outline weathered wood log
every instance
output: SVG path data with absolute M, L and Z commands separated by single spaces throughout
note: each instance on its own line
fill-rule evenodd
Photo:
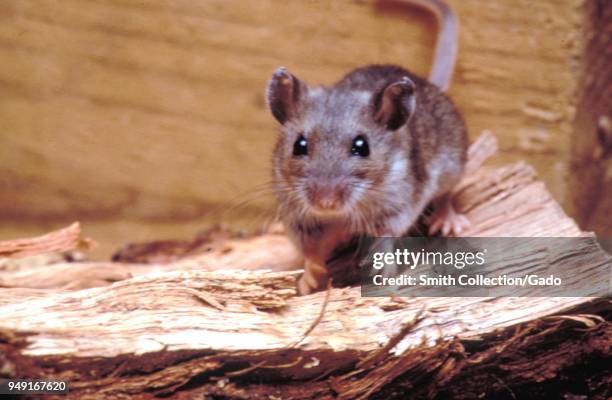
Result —
M 70 381 L 70 398 L 152 398 L 163 396 L 178 398 L 284 399 L 453 398 L 521 398 L 535 383 L 560 385 L 576 367 L 594 381 L 588 395 L 603 396 L 609 383 L 612 334 L 610 298 L 548 297 L 459 298 L 455 297 L 363 298 L 358 287 L 331 289 L 302 298 L 295 295 L 295 282 L 301 271 L 280 271 L 297 266 L 296 254 L 281 233 L 270 233 L 255 237 L 229 240 L 224 246 L 168 264 L 60 263 L 0 272 L 0 332 L 0 374 L 15 377 L 51 377 Z M 469 173 L 457 189 L 458 203 L 474 224 L 467 236 L 585 236 L 563 212 L 525 163 L 492 169 L 476 168 L 495 150 L 491 137 L 484 137 L 471 148 Z M 66 282 L 85 275 L 78 271 L 112 267 L 132 277 L 107 286 L 67 291 Z M 583 259 L 577 274 L 606 271 L 611 259 L 602 252 Z M 96 278 L 84 285 L 108 284 Z M 246 269 L 274 266 L 276 271 Z M 64 279 L 50 280 L 59 274 Z
M 286 236 L 277 232 L 249 238 L 227 240 L 225 244 L 203 254 L 186 258 L 167 264 L 146 264 L 111 262 L 56 262 L 48 264 L 46 259 L 42 259 L 43 264 L 32 268 L 30 262 L 25 261 L 19 264 L 13 261 L 11 267 L 0 271 L 0 287 L 15 288 L 47 288 L 80 289 L 105 285 L 134 276 L 141 275 L 152 272 L 199 269 L 197 270 L 229 269 L 268 269 L 276 271 L 295 269 L 300 267 L 298 254 Z M 4 265 L 10 265 L 5 261 Z

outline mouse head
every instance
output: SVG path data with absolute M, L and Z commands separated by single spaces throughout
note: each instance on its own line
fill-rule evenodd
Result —
M 385 204 L 408 174 L 408 162 L 405 149 L 410 136 L 402 129 L 415 111 L 415 84 L 407 77 L 384 85 L 373 92 L 339 87 L 326 88 L 320 87 L 310 88 L 282 67 L 273 74 L 268 86 L 267 101 L 272 114 L 282 126 L 274 155 L 274 170 L 275 188 L 280 204 L 298 212 L 303 216 L 312 215 L 316 217 L 350 215 Z

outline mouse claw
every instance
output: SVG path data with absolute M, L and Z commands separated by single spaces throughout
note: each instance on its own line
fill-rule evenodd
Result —
M 428 219 L 429 226 L 428 233 L 429 235 L 433 235 L 435 234 L 439 231 L 441 231 L 444 223 L 444 219 L 434 219 L 433 216 L 429 218 Z
M 457 212 L 454 208 L 450 200 L 444 200 L 442 204 L 434 207 L 434 212 L 428 219 L 429 226 L 428 233 L 433 235 L 439 232 L 444 236 L 458 236 L 460 235 L 471 226 L 469 219 L 463 214 Z
M 303 275 L 298 281 L 297 285 L 297 289 L 298 295 L 302 296 L 307 295 L 313 292 L 315 290 L 306 282 L 306 278 L 305 280 Z
M 324 287 L 328 279 L 327 269 L 323 266 L 311 261 L 306 260 L 303 274 L 297 282 L 297 290 L 299 295 L 306 295 L 317 291 Z
M 455 212 L 455 217 L 453 221 L 453 231 L 456 235 L 460 235 L 462 233 L 471 226 L 471 222 L 469 220 L 464 214 L 456 213 Z

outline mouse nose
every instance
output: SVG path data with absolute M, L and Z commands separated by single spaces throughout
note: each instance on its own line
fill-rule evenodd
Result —
M 318 182 L 310 185 L 308 192 L 308 197 L 311 204 L 315 207 L 324 210 L 334 210 L 340 208 L 344 200 L 346 188 L 340 184 L 332 182 Z

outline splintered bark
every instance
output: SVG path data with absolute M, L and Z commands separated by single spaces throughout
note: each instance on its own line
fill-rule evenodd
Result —
M 70 381 L 70 398 L 90 399 L 105 398 L 341 399 L 470 398 L 542 398 L 550 393 L 587 394 L 593 398 L 606 398 L 611 381 L 610 364 L 611 329 L 609 298 L 534 297 L 474 298 L 441 297 L 385 298 L 363 298 L 358 287 L 331 289 L 300 298 L 295 294 L 299 257 L 281 231 L 272 231 L 248 238 L 222 239 L 174 262 L 142 264 L 51 261 L 35 265 L 23 260 L 4 260 L 0 274 L 0 375 L 27 378 L 45 377 Z M 472 145 L 467 175 L 456 191 L 459 207 L 474 224 L 465 236 L 587 236 L 568 218 L 527 165 L 521 163 L 493 169 L 481 167 L 482 162 L 495 151 L 495 140 L 486 134 Z M 576 274 L 609 274 L 610 258 L 604 254 L 576 254 L 583 264 Z M 571 379 L 579 379 L 584 387 L 571 389 Z
M 82 248 L 86 249 L 92 246 L 94 242 L 90 239 L 81 237 L 80 227 L 79 223 L 75 223 L 70 226 L 61 230 L 38 237 L 34 238 L 12 240 L 0 242 L 0 258 L 20 258 L 33 255 L 56 252 L 62 252 Z

